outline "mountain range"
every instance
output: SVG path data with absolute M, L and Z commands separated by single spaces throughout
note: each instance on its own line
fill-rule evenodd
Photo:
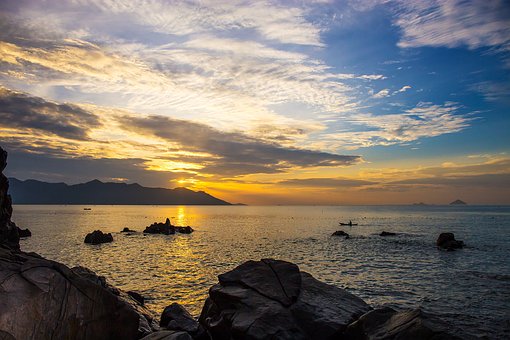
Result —
M 15 178 L 9 178 L 10 185 L 9 190 L 14 204 L 83 204 L 112 205 L 230 205 L 230 203 L 217 198 L 202 191 L 194 191 L 181 187 L 173 189 L 144 187 L 136 183 L 132 184 L 121 183 L 103 182 L 96 179 L 86 183 L 71 185 L 63 183 L 49 183 L 31 179 L 22 181 Z

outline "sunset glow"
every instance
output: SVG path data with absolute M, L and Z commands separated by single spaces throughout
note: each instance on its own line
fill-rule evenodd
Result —
M 510 204 L 510 81 L 510 8 L 504 1 L 376 1 L 109 1 L 5 1 L 0 4 L 0 138 L 9 155 L 9 177 L 75 184 L 92 180 L 138 183 L 144 186 L 201 190 L 232 203 L 259 204 L 407 204 L 415 202 L 446 204 L 459 197 L 472 204 Z

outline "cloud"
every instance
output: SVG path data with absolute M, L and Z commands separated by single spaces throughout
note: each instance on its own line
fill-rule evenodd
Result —
M 493 47 L 500 48 L 506 51 L 510 51 L 510 10 L 505 0 L 486 1 L 482 0 L 469 1 L 455 0 L 437 0 L 439 1 L 415 2 L 403 1 L 398 4 L 396 23 L 401 29 L 403 35 L 398 45 L 402 47 L 440 46 L 453 47 L 466 46 L 472 49 L 483 47 Z
M 323 134 L 319 139 L 326 145 L 342 145 L 353 148 L 364 147 L 368 147 L 378 145 L 389 145 L 400 144 L 417 140 L 421 138 L 432 137 L 457 132 L 462 130 L 468 127 L 474 118 L 468 115 L 457 112 L 462 108 L 457 103 L 449 102 L 439 105 L 421 102 L 413 108 L 407 110 L 400 114 L 386 114 L 378 115 L 367 113 L 359 113 L 351 115 L 345 120 L 353 126 L 342 132 L 337 132 L 329 134 Z
M 343 178 L 306 178 L 304 179 L 294 179 L 284 180 L 277 183 L 279 184 L 288 186 L 305 187 L 330 188 L 340 188 L 344 187 L 349 188 L 360 187 L 370 185 L 377 184 L 377 182 L 363 180 Z
M 253 173 L 273 173 L 285 171 L 295 167 L 337 167 L 355 164 L 361 160 L 359 156 L 338 155 L 329 153 L 281 146 L 277 144 L 268 142 L 236 132 L 222 132 L 207 125 L 160 116 L 140 117 L 124 116 L 119 118 L 122 128 L 130 131 L 159 137 L 168 142 L 176 143 L 186 150 L 194 152 L 202 152 L 217 157 L 211 165 L 211 160 L 203 160 L 201 172 L 218 174 L 239 175 Z
M 372 96 L 374 98 L 382 98 L 387 97 L 391 94 L 389 94 L 390 90 L 388 89 L 385 89 L 381 90 Z
M 47 101 L 41 98 L 29 96 L 23 93 L 12 91 L 0 86 L 0 125 L 2 128 L 15 129 L 25 131 L 34 131 L 52 134 L 62 137 L 71 139 L 84 140 L 89 139 L 88 134 L 90 129 L 98 127 L 101 125 L 99 118 L 95 115 L 71 104 L 60 104 Z
M 412 86 L 406 85 L 404 86 L 400 89 L 394 92 L 393 91 L 393 95 L 400 93 L 405 92 L 413 87 L 410 87 Z

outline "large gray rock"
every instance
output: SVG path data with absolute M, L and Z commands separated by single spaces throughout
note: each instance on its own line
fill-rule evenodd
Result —
M 108 285 L 104 279 L 96 275 L 91 271 L 81 267 L 73 270 L 62 264 L 44 259 L 37 255 L 14 251 L 4 246 L 0 246 L 0 335 L 5 333 L 18 339 L 138 339 L 157 328 L 150 311 L 138 304 L 125 293 Z
M 285 261 L 269 260 L 249 261 L 229 272 L 219 276 L 219 283 L 211 288 L 199 320 L 210 333 L 213 339 L 331 339 L 342 333 L 349 324 L 361 315 L 367 312 L 370 308 L 363 300 L 339 288 L 320 282 L 307 273 L 301 272 L 296 265 Z
M 351 340 L 403 340 L 407 339 L 424 340 L 450 340 L 471 339 L 473 338 L 465 334 L 460 334 L 458 330 L 453 331 L 450 325 L 418 309 L 398 312 L 390 307 L 384 307 L 384 308 L 373 310 L 362 316 L 348 327 L 345 333 L 340 339 Z

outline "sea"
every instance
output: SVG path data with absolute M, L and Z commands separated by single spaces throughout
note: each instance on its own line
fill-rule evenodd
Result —
M 72 266 L 84 266 L 107 278 L 110 283 L 124 290 L 137 290 L 145 296 L 147 307 L 159 313 L 170 303 L 179 302 L 198 317 L 211 286 L 218 282 L 217 276 L 248 260 L 274 258 L 293 262 L 318 279 L 356 294 L 374 307 L 389 305 L 399 309 L 419 307 L 481 338 L 510 339 L 510 206 L 135 206 L 15 205 L 13 219 L 20 227 L 32 230 L 32 237 L 21 240 L 22 250 L 35 252 L 47 258 Z M 162 222 L 168 217 L 174 225 L 191 226 L 195 231 L 189 235 L 143 235 L 144 228 L 155 221 Z M 449 252 L 436 249 L 435 242 L 440 232 L 452 232 L 467 245 L 464 249 Z M 114 243 L 99 245 L 83 244 L 85 234 L 97 229 L 113 233 Z M 331 236 L 336 230 L 343 230 L 351 235 L 349 239 Z M 120 232 L 125 226 L 139 232 L 131 235 Z M 391 238 L 378 236 L 383 231 L 399 233 Z M 359 225 L 351 227 L 338 225 L 349 220 Z

